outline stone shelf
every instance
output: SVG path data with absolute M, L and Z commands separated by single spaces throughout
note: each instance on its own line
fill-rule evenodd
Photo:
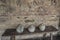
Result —
M 40 37 L 44 37 L 44 34 L 46 37 L 46 34 L 50 34 L 50 32 L 53 36 L 55 32 L 55 34 L 59 31 L 57 29 L 51 26 L 47 27 L 49 26 L 47 26 L 45 31 L 40 31 L 38 27 L 37 27 L 35 32 L 31 33 L 26 29 L 25 29 L 23 33 L 18 33 L 17 34 L 16 29 L 7 29 L 3 35 L 2 36 L 2 40 L 4 39 L 5 40 L 10 40 L 10 38 L 13 32 L 14 32 L 15 36 L 15 39 L 24 39 L 35 38 Z

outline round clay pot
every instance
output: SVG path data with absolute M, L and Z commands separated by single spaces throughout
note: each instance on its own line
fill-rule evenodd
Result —
M 30 25 L 28 28 L 29 33 L 30 32 L 34 32 L 35 30 L 35 26 L 34 25 Z
M 24 26 L 20 25 L 19 25 L 16 30 L 18 33 L 23 33 L 24 29 Z
M 43 31 L 45 30 L 46 26 L 42 24 L 39 26 L 39 28 L 42 32 Z

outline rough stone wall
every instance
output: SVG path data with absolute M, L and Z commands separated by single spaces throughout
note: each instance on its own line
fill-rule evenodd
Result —
M 58 0 L 57 9 L 59 13 L 59 30 L 60 28 L 60 0 Z
M 18 24 L 22 24 L 23 25 L 26 27 L 27 27 L 32 24 L 36 26 L 37 26 L 42 23 L 44 23 L 46 25 L 52 25 L 56 27 L 58 26 L 59 19 L 58 16 L 59 14 L 56 9 L 54 5 L 56 5 L 56 0 L 0 0 L 0 29 L 14 28 L 16 28 Z

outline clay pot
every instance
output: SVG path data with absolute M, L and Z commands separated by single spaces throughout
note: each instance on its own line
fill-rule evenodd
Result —
M 29 32 L 34 32 L 35 30 L 35 26 L 34 25 L 30 25 L 28 29 Z
M 23 33 L 24 29 L 24 26 L 20 25 L 19 24 L 16 30 L 18 33 Z
M 46 26 L 43 24 L 42 23 L 39 27 L 40 30 L 43 31 L 45 30 Z

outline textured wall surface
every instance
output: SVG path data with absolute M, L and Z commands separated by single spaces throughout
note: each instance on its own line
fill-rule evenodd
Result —
M 52 25 L 56 27 L 58 26 L 59 18 L 58 17 L 59 13 L 57 11 L 55 6 L 57 3 L 57 1 L 55 0 L 0 0 L 0 29 L 5 29 L 12 28 L 16 28 L 18 24 L 21 24 L 25 26 L 25 27 L 29 27 L 27 26 L 32 24 L 36 26 L 37 26 L 42 23 L 44 23 L 46 25 Z

